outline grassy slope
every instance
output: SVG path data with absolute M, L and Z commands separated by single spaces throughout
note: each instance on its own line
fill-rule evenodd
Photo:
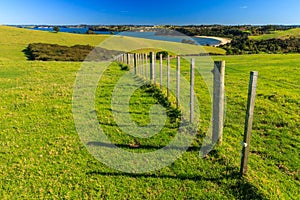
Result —
M 242 135 L 243 127 L 238 125 L 244 123 L 244 110 L 243 106 L 246 100 L 249 71 L 254 70 L 259 71 L 257 94 L 253 132 L 251 159 L 250 160 L 250 172 L 248 178 L 250 182 L 257 186 L 260 190 L 269 195 L 273 195 L 272 198 L 283 198 L 288 199 L 299 198 L 299 180 L 300 170 L 299 172 L 300 161 L 299 157 L 300 135 L 299 129 L 300 125 L 299 109 L 300 89 L 300 78 L 299 68 L 300 54 L 294 55 L 260 55 L 238 56 L 231 56 L 218 58 L 227 60 L 226 80 L 227 102 L 227 109 L 226 113 L 227 117 L 225 124 L 225 135 L 227 143 L 229 149 L 238 146 L 241 141 L 235 136 Z M 236 157 L 238 157 L 240 152 L 236 152 Z
M 0 26 L 0 48 L 1 60 L 12 60 L 10 59 L 19 60 L 24 60 L 26 59 L 22 51 L 29 43 L 33 43 L 37 42 L 46 43 L 57 44 L 71 46 L 77 44 L 89 44 L 93 46 L 98 45 L 110 36 L 98 35 L 85 35 L 81 34 L 61 33 L 57 33 L 38 31 L 17 28 L 4 26 Z M 221 54 L 225 54 L 225 51 L 223 49 L 211 47 L 203 47 L 208 52 L 216 53 Z M 186 49 L 194 49 L 198 52 L 202 51 L 202 48 L 200 47 L 182 44 L 181 46 Z M 130 41 L 129 46 L 133 43 L 145 42 L 150 41 L 137 38 L 131 38 L 127 40 Z M 174 43 L 168 42 L 155 41 L 155 43 L 163 43 L 167 46 Z M 115 43 L 113 48 L 117 50 L 125 50 L 123 49 L 118 49 L 118 43 Z
M 172 165 L 152 174 L 132 175 L 124 174 L 110 169 L 98 162 L 89 154 L 81 143 L 74 126 L 71 103 L 73 85 L 77 71 L 80 67 L 80 63 L 53 62 L 28 62 L 20 51 L 30 41 L 43 42 L 45 35 L 49 35 L 48 42 L 70 45 L 76 42 L 72 34 L 55 34 L 42 32 L 40 38 L 28 38 L 15 33 L 18 37 L 9 36 L 15 32 L 9 32 L 1 35 L 0 74 L 0 147 L 0 196 L 4 198 L 19 197 L 31 198 L 46 197 L 53 198 L 64 197 L 68 199 L 98 197 L 115 199 L 119 198 L 176 198 L 180 199 L 185 198 L 245 198 L 249 197 L 279 199 L 297 199 L 299 195 L 299 148 L 300 144 L 299 127 L 299 101 L 300 97 L 299 66 L 300 55 L 259 55 L 215 57 L 216 60 L 224 59 L 227 63 L 226 76 L 227 115 L 224 132 L 224 146 L 214 153 L 207 159 L 199 159 L 197 148 L 186 153 Z M 249 176 L 244 180 L 239 180 L 235 175 L 238 171 L 245 110 L 249 70 L 259 70 L 259 80 L 257 95 L 251 156 L 249 162 Z M 110 94 L 111 87 L 104 87 L 114 83 L 123 72 L 116 65 L 107 71 L 99 89 L 99 94 Z M 138 90 L 132 101 L 140 101 L 139 95 L 143 95 L 142 102 L 157 102 L 144 91 Z M 98 104 L 97 110 L 105 112 L 109 116 L 107 105 Z M 132 141 L 116 136 L 117 141 L 126 145 Z M 115 131 L 114 127 L 106 126 L 111 134 Z M 11 38 L 10 46 L 3 38 Z M 143 120 L 146 112 L 136 118 Z M 181 70 L 187 70 L 188 65 L 184 65 Z M 144 111 L 149 104 L 142 104 Z M 106 122 L 110 118 L 100 119 Z M 201 92 L 201 87 L 195 89 Z
M 300 28 L 294 28 L 296 29 L 292 29 L 284 31 L 274 31 L 274 32 L 270 34 L 266 34 L 259 36 L 250 36 L 251 39 L 260 40 L 265 40 L 274 38 L 283 39 L 288 38 L 292 36 L 296 37 L 300 37 Z

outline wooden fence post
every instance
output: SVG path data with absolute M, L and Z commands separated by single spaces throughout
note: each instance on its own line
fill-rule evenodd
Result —
M 240 175 L 242 176 L 246 174 L 248 169 L 247 164 L 248 164 L 248 160 L 250 145 L 251 136 L 253 120 L 254 107 L 255 103 L 256 91 L 258 75 L 258 71 L 251 71 L 250 74 L 250 79 L 248 91 L 248 98 L 246 116 L 245 120 L 244 135 L 242 153 L 241 166 L 240 171 Z
M 177 61 L 176 76 L 176 103 L 178 109 L 180 105 L 180 56 L 177 56 Z
M 224 122 L 224 94 L 225 86 L 224 82 L 225 76 L 225 61 L 215 61 L 214 64 L 214 68 L 213 73 L 214 73 L 213 94 L 213 118 L 212 135 L 213 143 L 217 141 L 220 146 L 222 143 L 223 126 Z
M 126 64 L 129 65 L 129 53 L 126 53 Z
M 145 71 L 146 81 L 148 81 L 148 55 L 146 52 L 145 57 L 145 63 L 146 61 L 145 67 Z
M 139 64 L 140 60 L 139 62 L 139 54 L 137 52 L 136 56 L 137 54 L 137 74 L 140 75 L 140 71 Z
M 141 62 L 142 64 L 141 63 L 142 71 L 142 78 L 145 78 L 144 63 L 144 54 L 141 54 L 141 60 L 142 58 Z
M 168 54 L 167 59 L 167 96 L 169 99 L 170 95 L 170 57 Z
M 139 57 L 138 61 L 139 59 L 139 64 L 138 67 L 139 65 L 140 76 L 142 76 L 142 68 L 143 70 L 142 65 L 141 58 L 141 54 L 138 54 L 138 59 Z
M 154 61 L 154 53 L 152 52 L 150 52 L 150 78 L 151 84 L 154 80 L 154 76 L 155 72 L 154 70 L 155 66 Z
M 162 54 L 160 54 L 160 88 L 162 91 L 162 85 L 163 79 L 162 81 L 163 77 L 163 61 Z
M 134 74 L 137 75 L 137 56 L 135 52 L 134 55 Z
M 192 123 L 194 119 L 194 73 L 195 63 L 195 59 L 193 58 L 191 59 L 190 70 L 190 123 Z
M 122 56 L 122 62 L 124 65 L 125 61 L 125 53 L 123 53 Z
M 156 76 L 157 78 L 156 74 L 156 70 L 157 72 L 156 67 L 156 53 L 153 53 L 153 81 L 155 86 L 156 84 Z

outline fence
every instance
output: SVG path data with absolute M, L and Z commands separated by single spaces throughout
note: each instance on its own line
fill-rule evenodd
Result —
M 166 59 L 167 63 L 167 67 L 166 74 L 163 74 L 163 57 L 161 53 L 159 56 L 159 73 L 156 72 L 156 55 L 152 52 L 149 53 L 149 65 L 148 62 L 148 55 L 135 53 L 133 54 L 126 53 L 117 57 L 116 62 L 124 63 L 129 66 L 133 66 L 135 75 L 152 84 L 158 85 L 161 90 L 163 89 L 163 76 L 166 75 L 166 83 L 167 97 L 170 98 L 171 94 L 170 90 L 171 72 L 170 74 L 171 69 L 170 62 L 171 57 L 168 55 Z M 223 136 L 224 110 L 224 100 L 225 96 L 224 92 L 225 88 L 225 61 L 215 61 L 213 71 L 212 69 L 213 77 L 213 102 L 212 125 L 212 142 L 221 145 Z M 247 173 L 247 168 L 250 144 L 253 118 L 254 105 L 258 72 L 251 72 L 250 77 L 247 108 L 244 131 L 244 135 L 241 162 L 240 173 L 241 177 Z M 190 86 L 189 95 L 190 99 L 189 108 L 189 121 L 193 123 L 194 117 L 194 105 L 195 96 L 194 91 L 195 77 L 194 73 L 195 65 L 195 60 L 193 57 L 190 61 L 190 79 L 189 88 Z M 181 91 L 180 82 L 180 78 L 181 56 L 176 56 L 171 59 L 177 58 L 176 67 L 176 95 L 175 93 L 176 101 L 176 107 L 179 108 L 181 103 L 180 100 Z M 156 81 L 158 77 L 160 81 Z
M 170 90 L 171 80 L 171 68 L 170 59 L 177 59 L 176 66 L 175 80 L 176 82 L 176 91 L 174 95 L 176 99 L 176 106 L 178 109 L 181 105 L 180 99 L 181 95 L 180 78 L 181 80 L 181 56 L 170 57 L 169 54 L 166 58 L 166 70 L 164 75 L 163 70 L 163 57 L 161 53 L 159 56 L 159 63 L 156 59 L 156 54 L 151 51 L 149 55 L 144 53 L 141 54 L 137 53 L 132 54 L 128 53 L 123 54 L 117 57 L 116 61 L 120 63 L 126 64 L 133 68 L 133 73 L 137 76 L 141 78 L 145 81 L 158 86 L 162 91 L 163 87 L 163 82 L 166 78 L 166 83 L 167 97 L 170 98 L 171 94 Z M 220 146 L 222 142 L 223 127 L 224 117 L 224 85 L 225 65 L 225 61 L 216 61 L 214 64 L 213 74 L 214 78 L 213 88 L 213 107 L 212 130 L 212 139 L 214 143 L 217 142 Z M 193 122 L 194 118 L 195 97 L 194 91 L 195 77 L 194 73 L 195 65 L 195 60 L 193 57 L 190 61 L 190 66 L 189 99 L 189 121 Z M 160 66 L 155 66 L 158 64 Z

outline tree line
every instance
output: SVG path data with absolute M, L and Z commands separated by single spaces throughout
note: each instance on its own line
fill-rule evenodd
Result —
M 300 53 L 300 38 L 290 37 L 287 39 L 279 39 L 257 40 L 252 40 L 247 37 L 234 37 L 231 42 L 222 46 L 219 46 L 224 49 L 225 49 L 228 55 L 245 54 L 253 54 L 266 53 L 270 54 L 285 53 Z

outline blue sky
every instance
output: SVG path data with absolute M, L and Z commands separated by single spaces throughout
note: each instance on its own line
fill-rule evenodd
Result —
M 163 24 L 177 24 L 181 25 L 194 24 L 300 24 L 300 0 L 202 0 L 179 1 L 173 0 L 140 0 L 136 1 L 124 0 L 32 0 L 0 0 L 0 24 L 97 24 L 152 24 L 156 25 Z

